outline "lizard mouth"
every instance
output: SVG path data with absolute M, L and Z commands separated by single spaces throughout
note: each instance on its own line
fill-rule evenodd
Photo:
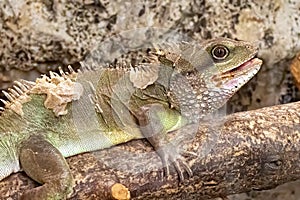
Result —
M 239 66 L 223 73 L 220 76 L 221 79 L 231 78 L 235 78 L 233 77 L 238 76 L 249 72 L 258 67 L 262 64 L 262 61 L 259 59 L 255 57 L 254 57 L 245 62 Z
M 262 64 L 262 60 L 258 58 L 254 57 L 252 57 L 247 61 L 240 65 L 239 66 L 227 71 L 220 74 L 216 77 L 213 78 L 216 84 L 216 86 L 223 88 L 233 90 L 231 89 L 237 90 L 243 85 L 247 82 L 259 71 L 260 67 Z

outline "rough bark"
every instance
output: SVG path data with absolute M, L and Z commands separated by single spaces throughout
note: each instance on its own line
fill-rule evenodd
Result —
M 203 123 L 198 127 L 196 135 L 186 133 L 191 133 L 195 126 L 187 127 L 182 133 L 175 133 L 176 141 L 181 149 L 189 152 L 185 157 L 192 169 L 194 174 L 193 178 L 188 178 L 180 184 L 175 171 L 172 167 L 170 178 L 164 178 L 161 162 L 156 154 L 144 140 L 137 140 L 105 150 L 83 154 L 68 158 L 68 162 L 76 181 L 76 185 L 70 199 L 113 199 L 111 189 L 113 185 L 119 195 L 127 195 L 126 190 L 118 189 L 119 183 L 128 188 L 132 199 L 207 199 L 217 197 L 224 197 L 230 194 L 246 192 L 254 189 L 259 190 L 273 188 L 280 184 L 295 180 L 300 178 L 300 102 L 270 107 L 257 110 L 232 114 L 218 121 L 214 119 L 214 123 Z M 38 186 L 23 173 L 17 173 L 0 182 L 0 197 L 16 199 L 26 190 Z

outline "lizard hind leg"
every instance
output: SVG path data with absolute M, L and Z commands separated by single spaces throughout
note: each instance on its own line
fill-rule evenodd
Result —
M 38 187 L 31 190 L 27 191 L 22 195 L 21 200 L 31 200 L 62 199 L 66 199 L 68 194 L 71 193 L 73 184 L 73 178 L 70 171 L 69 167 L 65 159 L 58 150 L 41 136 L 33 135 L 29 139 L 25 141 L 21 144 L 20 153 L 20 162 L 23 169 L 27 175 L 42 185 Z

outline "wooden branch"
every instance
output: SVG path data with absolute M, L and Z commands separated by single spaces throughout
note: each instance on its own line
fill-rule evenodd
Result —
M 198 127 L 192 126 L 187 127 L 185 131 L 176 133 L 176 141 L 183 140 L 178 142 L 181 149 L 193 152 L 185 156 L 193 171 L 194 177 L 186 179 L 183 183 L 179 184 L 176 172 L 172 169 L 170 178 L 163 178 L 160 159 L 144 140 L 137 140 L 105 150 L 78 155 L 67 159 L 69 163 L 76 182 L 73 193 L 70 199 L 113 199 L 112 195 L 125 199 L 130 191 L 131 199 L 207 199 L 217 197 L 224 197 L 230 194 L 246 192 L 255 189 L 259 190 L 273 188 L 280 184 L 295 180 L 300 178 L 300 102 L 270 107 L 252 111 L 238 113 L 227 116 L 221 121 L 212 125 L 204 124 Z M 16 200 L 25 190 L 38 186 L 23 173 L 17 173 L 0 182 L 0 196 L 6 199 L 10 197 Z M 194 128 L 199 128 L 194 138 L 189 134 Z

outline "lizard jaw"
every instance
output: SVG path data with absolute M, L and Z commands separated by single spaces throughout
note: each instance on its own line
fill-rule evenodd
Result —
M 238 75 L 246 73 L 257 66 L 258 64 L 259 66 L 263 63 L 262 62 L 260 59 L 256 58 L 251 58 L 242 64 L 228 71 L 224 72 L 219 76 L 222 78 L 224 78 L 238 76 Z
M 219 75 L 217 79 L 214 80 L 218 83 L 216 85 L 219 87 L 226 89 L 233 90 L 237 90 L 252 78 L 259 70 L 262 64 L 262 60 L 258 58 L 253 58 L 253 57 L 239 66 L 235 68 L 225 72 Z

